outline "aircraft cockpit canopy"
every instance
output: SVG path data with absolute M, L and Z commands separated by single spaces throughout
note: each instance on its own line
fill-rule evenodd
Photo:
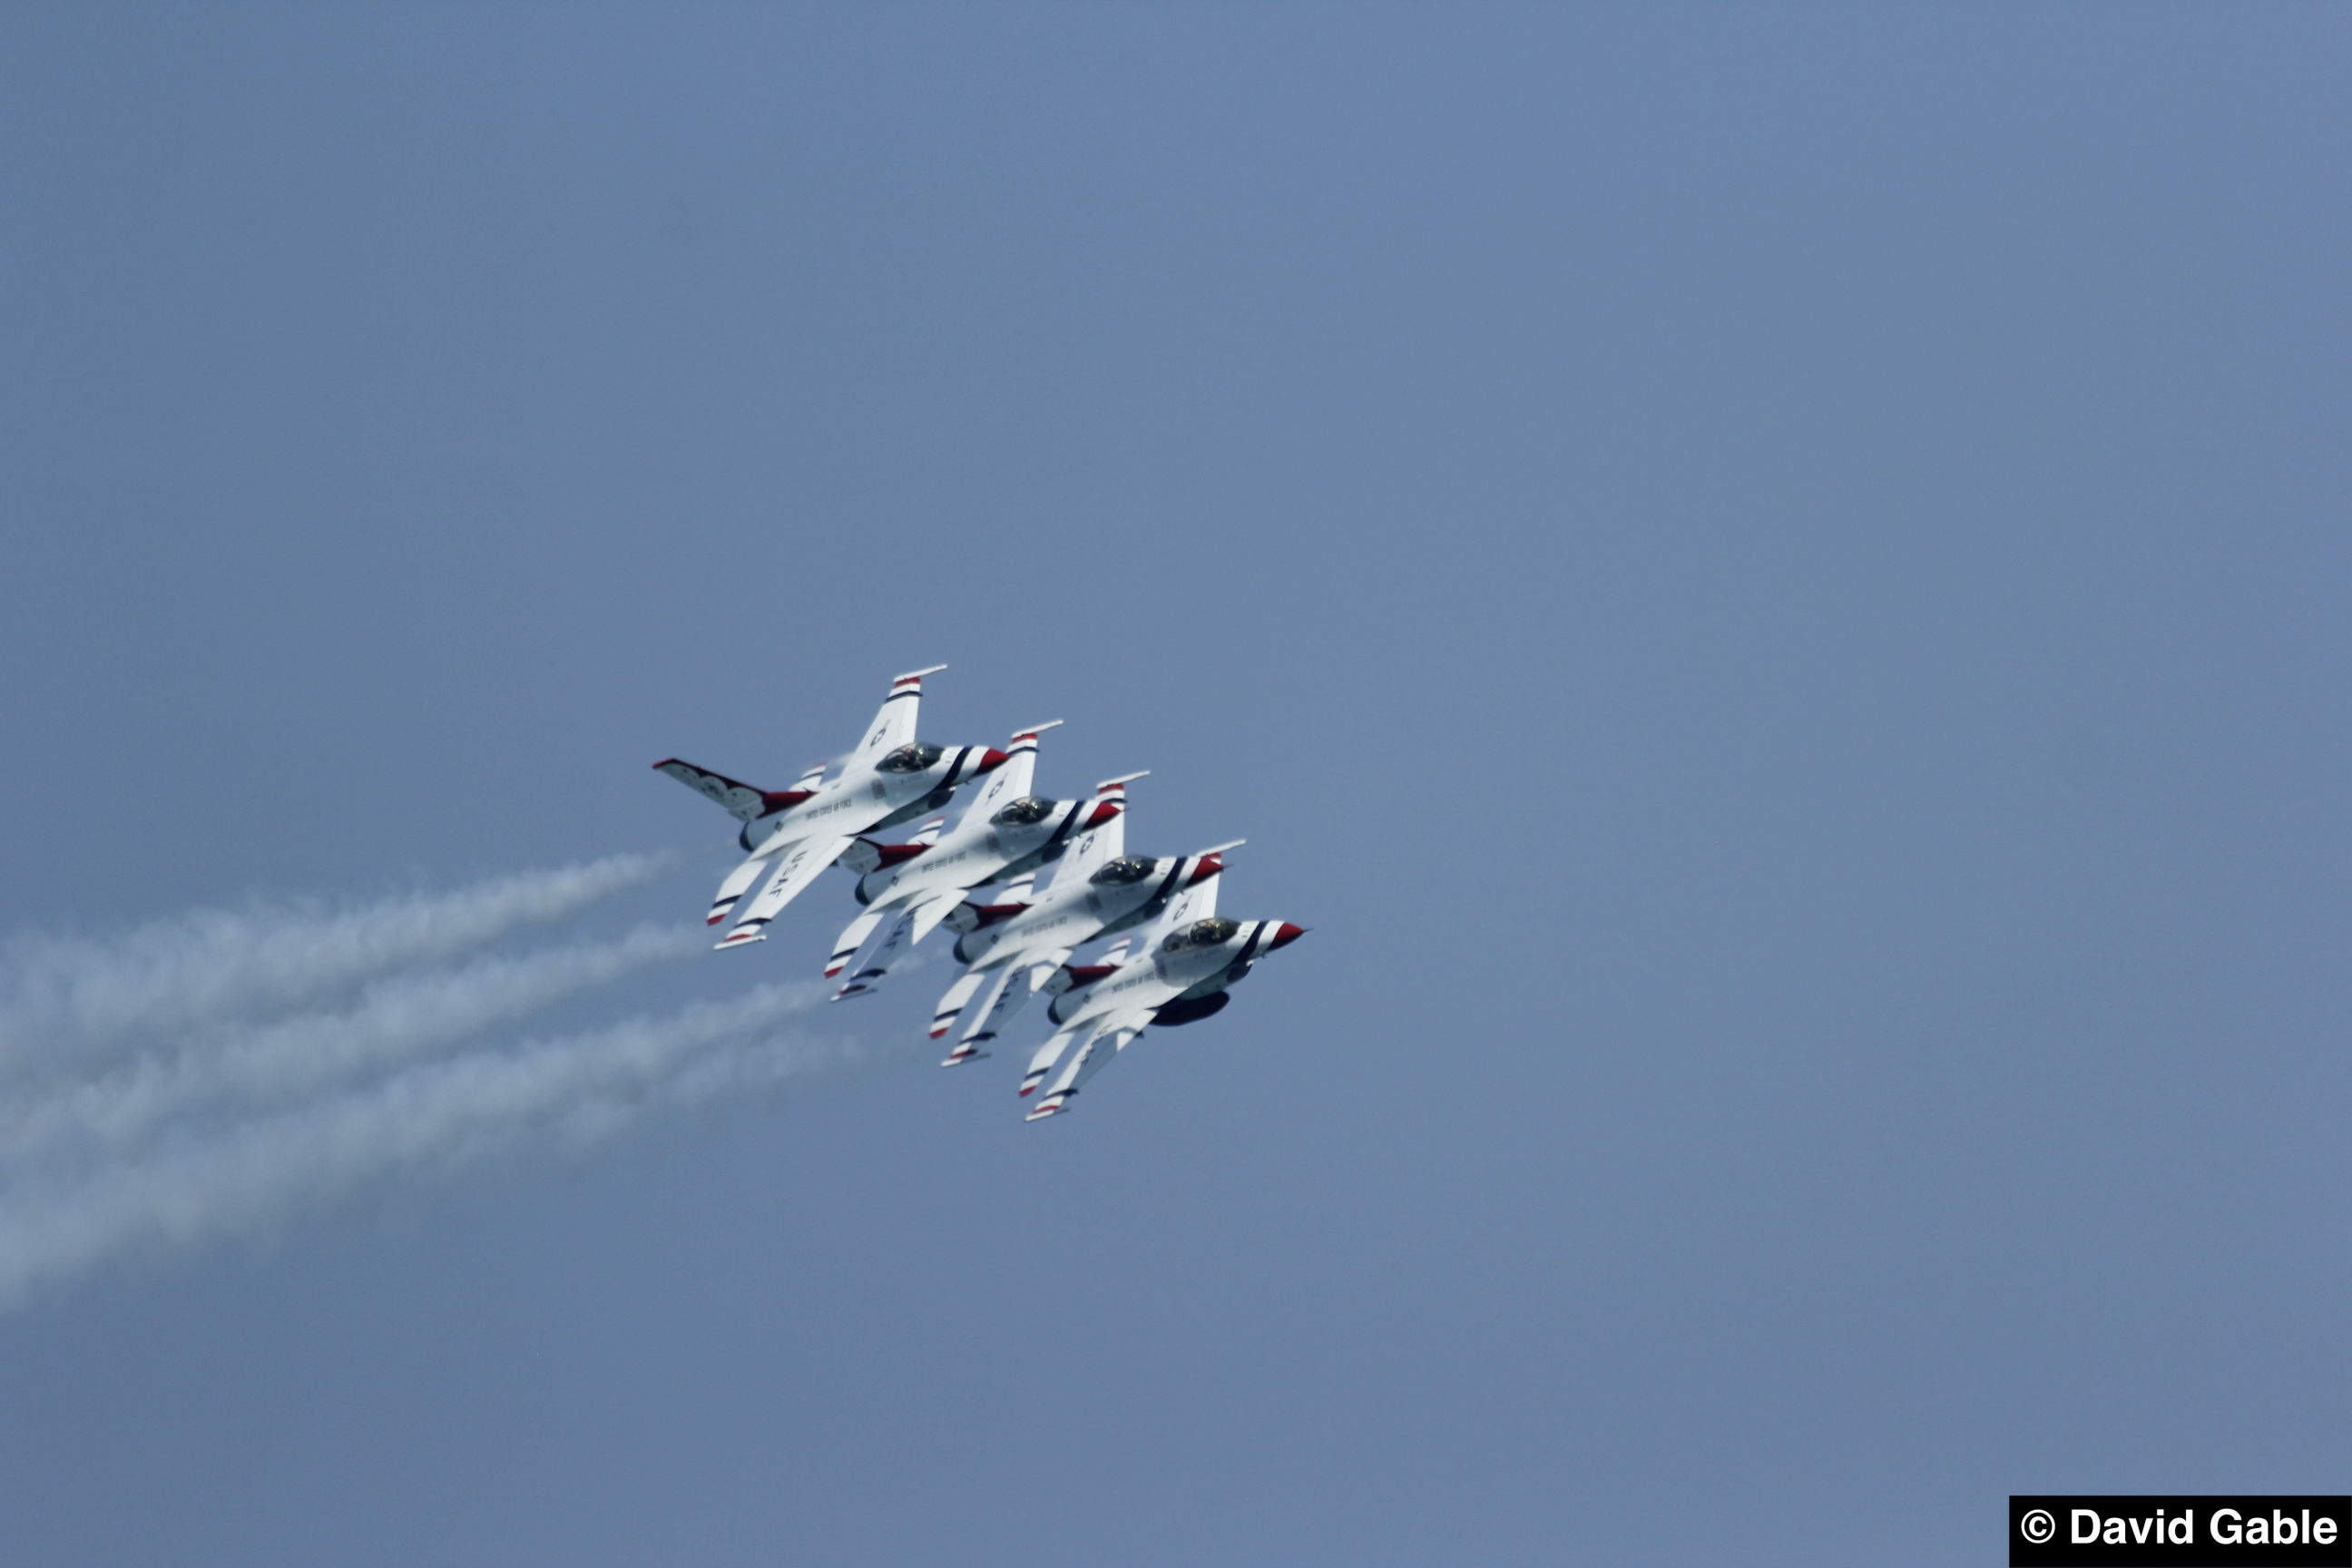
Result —
M 1199 948 L 1219 946 L 1231 940 L 1240 930 L 1239 922 L 1223 917 L 1209 917 L 1196 921 L 1171 934 L 1162 943 L 1161 951 L 1166 953 L 1174 953 Z
M 1151 875 L 1156 868 L 1156 861 L 1150 858 L 1121 856 L 1108 862 L 1088 878 L 1089 882 L 1097 885 L 1122 885 L 1133 883 Z
M 903 774 L 924 772 L 934 766 L 944 753 L 944 748 L 936 744 L 911 742 L 894 749 L 877 763 L 876 767 L 880 772 Z
M 1014 800 L 995 813 L 989 820 L 996 826 L 1030 826 L 1045 820 L 1053 812 L 1055 802 L 1033 796 L 1024 796 Z

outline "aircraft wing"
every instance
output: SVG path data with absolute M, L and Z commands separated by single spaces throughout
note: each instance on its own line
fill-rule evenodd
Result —
M 715 925 L 725 918 L 771 865 L 769 858 L 755 854 L 739 865 L 723 881 L 706 917 L 706 923 Z
M 949 1031 L 966 1006 L 970 1005 L 983 988 L 992 983 L 1001 984 L 1010 971 L 973 967 L 966 970 L 952 984 L 938 1004 L 929 1033 L 931 1038 L 938 1039 Z
M 1150 1019 L 1150 1007 L 1129 1007 L 1090 1021 L 1084 1021 L 1063 1033 L 1071 1037 L 1076 1048 L 1066 1050 L 1065 1058 L 1038 1104 L 1030 1110 L 1025 1120 L 1034 1121 L 1063 1111 L 1069 1098 L 1129 1044 L 1140 1037 Z
M 903 911 L 897 914 L 878 938 L 870 938 L 857 956 L 849 976 L 829 1000 L 835 1002 L 873 993 L 905 944 L 912 916 Z
M 738 819 L 748 823 L 762 815 L 767 809 L 763 794 L 759 788 L 674 757 L 655 764 L 655 768 L 716 802 Z
M 763 926 L 819 876 L 855 839 L 853 835 L 813 836 L 785 848 L 776 857 L 775 870 L 758 894 L 746 905 L 740 920 L 717 946 L 723 949 L 763 940 Z
M 942 665 L 898 676 L 868 731 L 852 755 L 855 762 L 870 763 L 887 752 L 915 739 L 922 677 L 948 668 Z
M 1093 1019 L 1083 1019 L 1057 1029 L 1034 1053 L 1018 1089 L 1019 1096 L 1025 1099 L 1045 1083 L 1061 1059 L 1075 1045 L 1090 1037 L 1093 1027 Z
M 942 1001 L 932 1024 L 932 1038 L 938 1038 L 961 1018 L 966 1026 L 943 1065 L 952 1066 L 977 1054 L 981 1046 L 992 1040 L 1070 954 L 1069 949 L 1030 949 L 1003 964 L 971 970 Z
M 834 953 L 828 960 L 824 972 L 826 978 L 835 978 L 865 946 L 876 930 L 894 911 L 867 908 L 854 919 L 836 941 Z

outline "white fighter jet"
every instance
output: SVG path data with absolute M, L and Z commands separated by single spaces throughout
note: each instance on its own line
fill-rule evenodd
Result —
M 935 824 L 926 824 L 934 843 L 885 847 L 862 838 L 841 856 L 841 863 L 862 872 L 855 895 L 865 910 L 844 930 L 824 971 L 829 979 L 848 969 L 850 975 L 831 1000 L 870 994 L 900 952 L 919 942 L 961 904 L 971 889 L 1034 876 L 1038 869 L 1063 858 L 1074 841 L 1117 817 L 1124 808 L 1120 800 L 1102 795 L 1061 802 L 1029 795 L 1041 732 L 1062 722 L 1058 720 L 1017 732 L 1008 744 L 1008 761 L 992 773 L 954 829 L 940 837 Z
M 750 856 L 723 883 L 706 919 L 713 925 L 724 919 L 765 871 L 768 879 L 717 947 L 724 949 L 763 940 L 763 926 L 865 833 L 915 819 L 946 805 L 958 785 L 1003 764 L 1007 753 L 985 747 L 944 748 L 915 740 L 922 677 L 947 667 L 938 666 L 898 677 L 867 732 L 836 775 L 826 780 L 824 763 L 813 768 L 789 792 L 765 792 L 679 760 L 667 759 L 654 766 L 712 799 L 745 823 L 740 841 Z
M 1116 950 L 1104 963 L 1064 966 L 1043 987 L 1058 993 L 1048 1013 L 1058 1029 L 1034 1054 L 1017 1092 L 1024 1099 L 1043 1086 L 1046 1092 L 1026 1117 L 1031 1122 L 1060 1113 L 1085 1082 L 1151 1026 L 1176 1026 L 1213 1016 L 1229 1002 L 1228 987 L 1246 975 L 1259 959 L 1306 934 L 1300 926 L 1273 920 L 1242 922 L 1213 914 L 1218 881 L 1213 879 L 1186 889 L 1172 900 L 1133 954 Z
M 1237 839 L 1189 857 L 1155 858 L 1124 854 L 1124 816 L 1098 827 L 1062 858 L 1047 891 L 1032 900 L 977 904 L 968 900 L 949 912 L 946 921 L 961 930 L 954 954 L 970 966 L 940 1002 L 929 1031 L 938 1039 L 964 1018 L 967 1026 L 941 1065 L 952 1067 L 974 1058 L 1014 1013 L 1085 943 L 1145 924 L 1162 912 L 1178 894 L 1213 880 L 1223 869 L 1222 854 L 1244 843 Z M 1102 790 L 1123 789 L 1123 781 L 1110 781 Z

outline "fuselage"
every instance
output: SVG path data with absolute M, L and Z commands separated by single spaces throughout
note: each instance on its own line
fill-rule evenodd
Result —
M 1210 995 L 1244 977 L 1258 958 L 1295 939 L 1301 928 L 1273 921 L 1242 922 L 1213 917 L 1193 922 L 1167 937 L 1153 952 L 1139 954 L 1094 982 L 1056 997 L 1048 1013 L 1057 1026 L 1079 1026 L 1089 1020 Z
M 948 748 L 910 742 L 869 764 L 856 763 L 799 801 L 746 825 L 740 842 L 754 857 L 765 858 L 805 838 L 831 835 L 851 835 L 898 825 L 945 805 L 958 785 L 1004 763 L 1006 754 L 987 747 Z
M 957 942 L 955 954 L 964 963 L 982 967 L 1011 961 L 1036 948 L 1070 948 L 1133 926 L 1151 917 L 1199 862 L 1191 879 L 1217 874 L 1216 858 L 1158 858 L 1122 856 L 1105 864 L 1082 881 L 1065 889 L 1057 881 L 1038 901 L 999 923 L 967 932 Z
M 1085 799 L 1063 802 L 1021 797 L 986 816 L 971 817 L 911 860 L 866 874 L 856 887 L 857 900 L 870 909 L 901 908 L 939 893 L 984 886 L 1026 873 L 1059 858 L 1073 840 L 1117 816 L 1121 809 L 1117 804 Z

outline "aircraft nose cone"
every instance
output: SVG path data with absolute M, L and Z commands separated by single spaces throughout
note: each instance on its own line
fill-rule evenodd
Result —
M 1084 825 L 1088 828 L 1097 827 L 1112 820 L 1122 813 L 1123 808 L 1116 803 L 1107 801 L 1097 804 Z
M 1269 952 L 1284 947 L 1307 932 L 1307 929 L 1286 921 L 1279 925 L 1276 932 L 1266 947 Z
M 984 773 L 992 770 L 1002 765 L 1009 760 L 1008 753 L 992 748 L 986 749 L 974 772 Z

